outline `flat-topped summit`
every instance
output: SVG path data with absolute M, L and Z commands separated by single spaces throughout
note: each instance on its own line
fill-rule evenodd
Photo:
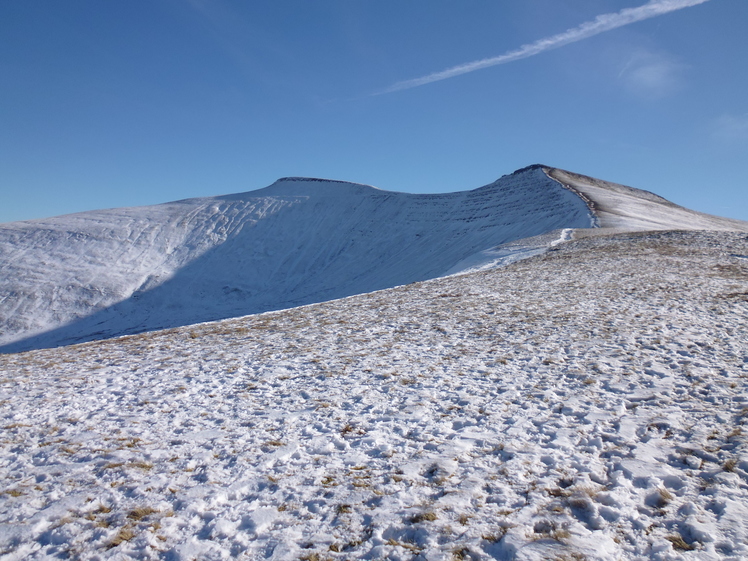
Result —
M 298 196 L 337 196 L 349 194 L 361 194 L 369 192 L 378 192 L 382 190 L 368 185 L 347 181 L 310 177 L 285 177 L 277 180 L 269 186 L 255 191 L 244 193 L 245 196 L 265 196 L 271 194 Z
M 290 182 L 295 183 L 331 183 L 348 185 L 353 186 L 365 186 L 370 187 L 370 186 L 354 182 L 340 180 L 312 177 L 292 176 L 290 177 L 286 177 L 280 178 L 273 184 Z

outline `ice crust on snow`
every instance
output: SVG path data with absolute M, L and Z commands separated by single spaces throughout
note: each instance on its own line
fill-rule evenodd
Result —
M 748 236 L 743 232 L 664 232 L 591 237 L 558 244 L 547 252 L 503 267 L 453 276 L 304 307 L 66 347 L 0 356 L 0 481 L 0 554 L 3 560 L 82 559 L 206 560 L 387 559 L 736 561 L 748 558 L 748 263 Z

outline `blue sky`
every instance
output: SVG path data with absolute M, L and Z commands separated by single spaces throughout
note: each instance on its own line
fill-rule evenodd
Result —
M 744 0 L 414 0 L 277 0 L 259 3 L 234 0 L 130 0 L 123 2 L 37 0 L 0 2 L 0 223 L 99 208 L 140 205 L 259 189 L 284 176 L 312 176 L 347 180 L 405 192 L 441 192 L 474 189 L 528 164 L 541 163 L 649 190 L 695 210 L 748 220 L 748 33 L 748 3 Z M 509 54 L 510 61 L 412 87 L 415 79 Z M 669 12 L 623 24 L 627 14 L 648 3 Z M 613 26 L 598 25 L 603 14 L 613 14 Z

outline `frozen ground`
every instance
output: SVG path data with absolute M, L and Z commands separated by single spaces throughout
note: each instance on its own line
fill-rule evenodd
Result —
M 748 239 L 745 233 L 662 232 L 589 238 L 558 245 L 547 253 L 497 269 L 450 277 L 295 309 L 62 348 L 1 356 L 0 560 L 29 559 L 306 559 L 692 560 L 748 559 Z

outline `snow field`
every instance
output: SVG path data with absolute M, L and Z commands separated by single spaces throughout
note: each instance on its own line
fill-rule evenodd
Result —
M 61 348 L 0 356 L 0 475 L 0 554 L 2 559 L 321 559 L 736 560 L 748 558 L 748 261 L 748 237 L 737 233 L 663 232 L 592 238 L 557 245 L 548 253 L 493 270 L 439 279 L 306 307 Z

